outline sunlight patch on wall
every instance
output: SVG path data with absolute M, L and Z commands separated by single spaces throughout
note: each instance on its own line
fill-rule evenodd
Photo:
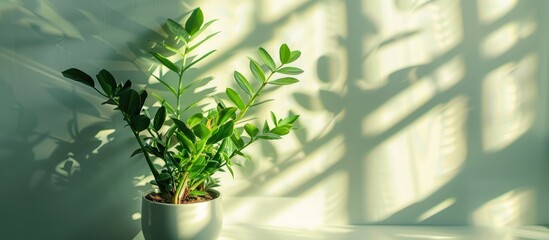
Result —
M 255 219 L 254 224 L 261 225 L 277 226 L 300 227 L 309 227 L 324 224 L 328 222 L 332 224 L 344 224 L 345 222 L 347 209 L 345 196 L 348 196 L 348 189 L 344 186 L 348 186 L 348 175 L 343 172 L 339 171 L 333 173 L 318 181 L 312 186 L 294 197 L 224 197 L 224 219 L 227 224 L 250 223 L 250 219 Z
M 531 35 L 536 31 L 538 27 L 535 21 L 529 21 L 525 20 L 520 22 L 510 22 L 498 29 L 488 35 L 481 44 L 481 51 L 482 55 L 488 58 L 496 58 L 509 51 L 513 47 L 520 41 L 525 38 Z
M 478 12 L 480 21 L 486 24 L 491 23 L 503 17 L 508 13 L 514 9 L 517 3 L 517 0 L 485 0 L 481 1 L 477 1 L 478 7 Z
M 455 0 L 447 0 L 434 2 L 413 10 L 399 9 L 388 0 L 381 3 L 374 1 L 365 1 L 366 13 L 377 25 L 379 33 L 366 38 L 363 45 L 366 53 L 363 70 L 364 81 L 360 82 L 359 86 L 364 89 L 372 89 L 379 88 L 386 84 L 390 75 L 400 70 L 411 67 L 425 65 L 454 48 L 461 42 L 463 35 L 460 2 Z
M 417 218 L 417 222 L 422 222 L 432 217 L 450 207 L 454 204 L 455 204 L 456 200 L 455 198 L 449 198 L 445 200 L 436 205 L 422 214 Z
M 536 80 L 539 61 L 537 54 L 530 54 L 521 59 L 519 62 L 510 62 L 496 69 L 488 74 L 484 80 L 483 85 L 483 145 L 485 150 L 489 152 L 499 151 L 511 144 L 526 132 L 532 125 L 536 114 L 537 88 Z
M 401 121 L 406 117 L 414 113 L 414 112 L 437 94 L 447 90 L 463 79 L 465 72 L 464 60 L 462 56 L 456 56 L 445 63 L 435 70 L 432 75 L 426 76 L 419 80 L 414 81 L 411 86 L 396 95 L 370 114 L 362 123 L 362 132 L 366 135 L 375 135 L 383 133 Z M 415 79 L 415 71 L 412 71 L 410 78 Z
M 533 208 L 532 207 L 535 203 L 535 192 L 530 189 L 517 189 L 508 192 L 487 202 L 474 211 L 472 215 L 472 223 L 477 226 L 518 226 L 535 221 L 531 219 L 536 214 L 531 212 Z
M 367 198 L 367 205 L 364 213 L 370 221 L 380 221 L 401 210 L 409 205 L 419 201 L 428 196 L 449 181 L 458 173 L 466 155 L 465 121 L 467 116 L 467 99 L 463 97 L 457 97 L 446 104 L 437 105 L 433 109 L 377 147 L 366 157 L 366 165 L 364 170 L 366 177 L 366 184 L 363 189 Z

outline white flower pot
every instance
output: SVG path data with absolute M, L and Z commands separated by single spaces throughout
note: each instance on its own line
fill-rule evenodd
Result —
M 143 234 L 146 240 L 184 240 L 188 239 L 203 240 L 217 239 L 222 226 L 222 204 L 220 192 L 213 190 L 209 191 L 216 196 L 213 200 L 205 202 L 186 204 L 171 204 L 155 202 L 145 198 L 146 194 L 142 197 L 142 215 L 141 222 Z

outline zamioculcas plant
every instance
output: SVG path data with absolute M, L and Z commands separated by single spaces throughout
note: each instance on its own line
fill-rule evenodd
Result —
M 62 72 L 64 77 L 85 84 L 99 93 L 105 100 L 102 104 L 113 105 L 122 115 L 139 146 L 131 156 L 143 155 L 154 179 L 151 183 L 158 187 L 159 193 L 150 197 L 157 201 L 176 203 L 184 203 L 200 197 L 208 198 L 208 189 L 218 186 L 218 180 L 213 177 L 214 173 L 227 170 L 233 175 L 233 159 L 237 156 L 246 156 L 242 151 L 257 140 L 276 140 L 289 133 L 294 127 L 294 122 L 299 118 L 295 114 L 281 119 L 271 112 L 271 123 L 265 121 L 260 127 L 247 120 L 249 109 L 269 100 L 258 101 L 265 89 L 298 83 L 298 79 L 291 76 L 303 73 L 301 69 L 288 65 L 300 57 L 300 51 L 292 50 L 285 44 L 280 45 L 277 62 L 264 48 L 259 48 L 258 52 L 260 61 L 249 58 L 249 68 L 254 81 L 250 81 L 241 73 L 235 70 L 234 79 L 240 89 L 226 88 L 225 95 L 230 101 L 224 101 L 214 96 L 201 96 L 200 101 L 193 103 L 185 103 L 185 94 L 193 94 L 186 91 L 204 82 L 200 79 L 196 80 L 188 79 L 187 71 L 212 54 L 215 50 L 202 54 L 196 53 L 198 47 L 213 37 L 216 33 L 202 37 L 203 32 L 215 21 L 203 23 L 203 12 L 198 8 L 193 11 L 183 26 L 174 20 L 168 19 L 166 25 L 169 36 L 165 39 L 156 43 L 157 48 L 161 48 L 163 52 L 169 52 L 172 56 L 155 51 L 150 52 L 151 56 L 173 74 L 153 75 L 168 91 L 168 97 L 149 92 L 145 89 L 137 90 L 130 80 L 118 82 L 110 72 L 104 69 L 95 76 L 100 88 L 91 76 L 76 68 L 68 69 Z M 191 112 L 197 104 L 207 98 L 215 99 L 216 104 L 210 108 L 203 108 L 194 113 Z M 156 158 L 161 159 L 162 164 L 157 164 L 152 160 Z M 150 94 L 156 101 L 146 101 Z M 144 107 L 148 102 L 150 107 Z

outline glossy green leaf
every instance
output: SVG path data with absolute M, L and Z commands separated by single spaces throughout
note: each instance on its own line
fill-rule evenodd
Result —
M 194 143 L 187 137 L 181 132 L 176 131 L 175 133 L 176 137 L 184 148 L 188 150 L 189 152 L 194 153 L 196 150 Z
M 193 127 L 193 131 L 195 135 L 201 139 L 207 139 L 210 135 L 211 132 L 210 129 L 208 129 L 204 123 L 200 123 Z
M 259 134 L 257 137 L 261 139 L 270 140 L 275 140 L 280 139 L 282 138 L 278 135 L 274 133 L 261 133 L 263 134 Z
M 185 41 L 190 38 L 189 37 L 189 36 L 185 29 L 182 25 L 175 21 L 171 19 L 166 20 L 166 24 L 169 30 L 174 34 L 178 36 L 183 40 Z
M 186 121 L 189 127 L 194 127 L 194 126 L 202 121 L 204 117 L 203 117 L 202 113 L 199 112 L 189 117 Z
M 284 124 L 286 125 L 281 125 L 277 126 L 269 131 L 272 133 L 279 135 L 286 135 L 290 132 L 292 125 L 290 124 Z
M 176 118 L 171 118 L 172 120 L 180 131 L 190 140 L 194 143 L 195 137 L 194 133 L 191 130 L 185 123 L 180 120 Z
M 204 20 L 203 13 L 200 8 L 196 8 L 191 14 L 189 18 L 187 20 L 185 24 L 185 28 L 186 32 L 190 35 L 192 35 L 198 31 L 202 25 Z
M 264 73 L 259 64 L 254 60 L 250 58 L 249 60 L 250 60 L 249 66 L 252 73 L 255 78 L 258 82 L 263 83 L 266 81 L 266 78 Z
M 268 133 L 270 130 L 267 120 L 265 120 L 264 123 L 263 130 L 262 128 L 262 133 Z
M 275 114 L 271 111 L 270 113 L 271 119 L 272 121 L 274 126 L 277 126 L 278 124 L 277 118 Z
M 148 128 L 150 123 L 150 118 L 144 115 L 133 115 L 130 120 L 131 126 L 135 131 L 139 132 L 144 130 Z
M 238 148 L 236 149 L 242 149 L 245 144 L 243 140 L 240 136 L 241 135 L 238 129 L 234 129 L 233 132 L 233 133 L 230 138 L 231 138 L 232 143 Z
M 283 78 L 277 79 L 269 82 L 267 83 L 274 85 L 288 85 L 293 84 L 299 82 L 299 80 L 295 78 L 291 77 L 285 77 Z
M 154 52 L 150 52 L 150 54 L 158 60 L 161 64 L 165 66 L 169 69 L 179 74 L 180 72 L 180 70 L 178 66 L 170 60 L 164 56 L 158 53 Z
M 241 110 L 245 108 L 245 105 L 242 99 L 238 93 L 232 89 L 231 88 L 227 88 L 226 91 L 226 93 L 230 100 Z
M 219 114 L 216 124 L 218 126 L 224 123 L 233 116 L 237 109 L 238 108 L 232 107 L 228 107 L 230 108 L 225 108 L 220 111 Z
M 236 71 L 234 73 L 234 77 L 236 81 L 240 88 L 250 96 L 254 95 L 254 91 L 249 82 L 240 72 Z
M 275 71 L 276 67 L 275 63 L 273 59 L 266 50 L 260 47 L 259 49 L 259 53 L 260 57 L 262 60 L 271 71 Z
M 120 110 L 127 114 L 133 115 L 137 112 L 139 107 L 140 107 L 141 102 L 140 97 L 138 92 L 132 89 L 127 90 L 129 91 L 123 92 L 125 93 L 120 96 L 119 102 L 119 106 Z
M 166 117 L 166 110 L 165 106 L 161 106 L 157 111 L 154 117 L 153 124 L 153 128 L 157 131 L 159 131 L 162 127 Z
M 279 73 L 290 75 L 298 75 L 304 72 L 303 71 L 303 70 L 299 68 L 295 67 L 284 67 L 277 70 L 278 74 Z
M 139 154 L 143 153 L 143 149 L 141 148 L 136 149 L 133 153 L 132 153 L 130 157 L 132 157 Z
M 230 136 L 233 134 L 234 126 L 234 121 L 231 120 L 224 124 L 220 126 L 218 130 L 212 134 L 212 135 L 208 140 L 207 144 L 214 144 L 221 140 Z
M 248 135 L 252 138 L 254 138 L 259 132 L 259 130 L 255 125 L 248 123 L 246 124 L 245 124 L 244 128 Z
M 97 79 L 101 87 L 107 96 L 112 96 L 116 87 L 116 82 L 114 77 L 111 73 L 104 69 L 102 69 L 96 76 Z
M 283 119 L 279 122 L 280 125 L 289 124 L 293 124 L 299 117 L 299 115 L 293 115 L 289 116 L 287 118 Z
M 279 57 L 282 64 L 285 64 L 289 62 L 291 52 L 290 51 L 289 46 L 288 48 L 287 44 L 282 44 L 279 50 Z
M 84 84 L 94 88 L 94 82 L 91 76 L 80 70 L 75 68 L 71 68 L 62 72 L 62 75 L 65 77 Z
M 297 50 L 293 51 L 291 51 L 290 56 L 287 63 L 289 63 L 293 62 L 298 59 L 301 55 L 301 52 Z

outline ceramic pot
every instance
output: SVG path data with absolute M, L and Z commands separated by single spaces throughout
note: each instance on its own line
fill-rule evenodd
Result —
M 146 240 L 185 240 L 189 239 L 200 240 L 206 240 L 217 239 L 222 226 L 222 204 L 220 192 L 213 190 L 208 191 L 214 195 L 214 199 L 210 201 L 197 203 L 185 204 L 176 204 L 160 203 L 152 201 L 146 198 L 146 193 L 142 198 L 141 222 L 143 234 Z

